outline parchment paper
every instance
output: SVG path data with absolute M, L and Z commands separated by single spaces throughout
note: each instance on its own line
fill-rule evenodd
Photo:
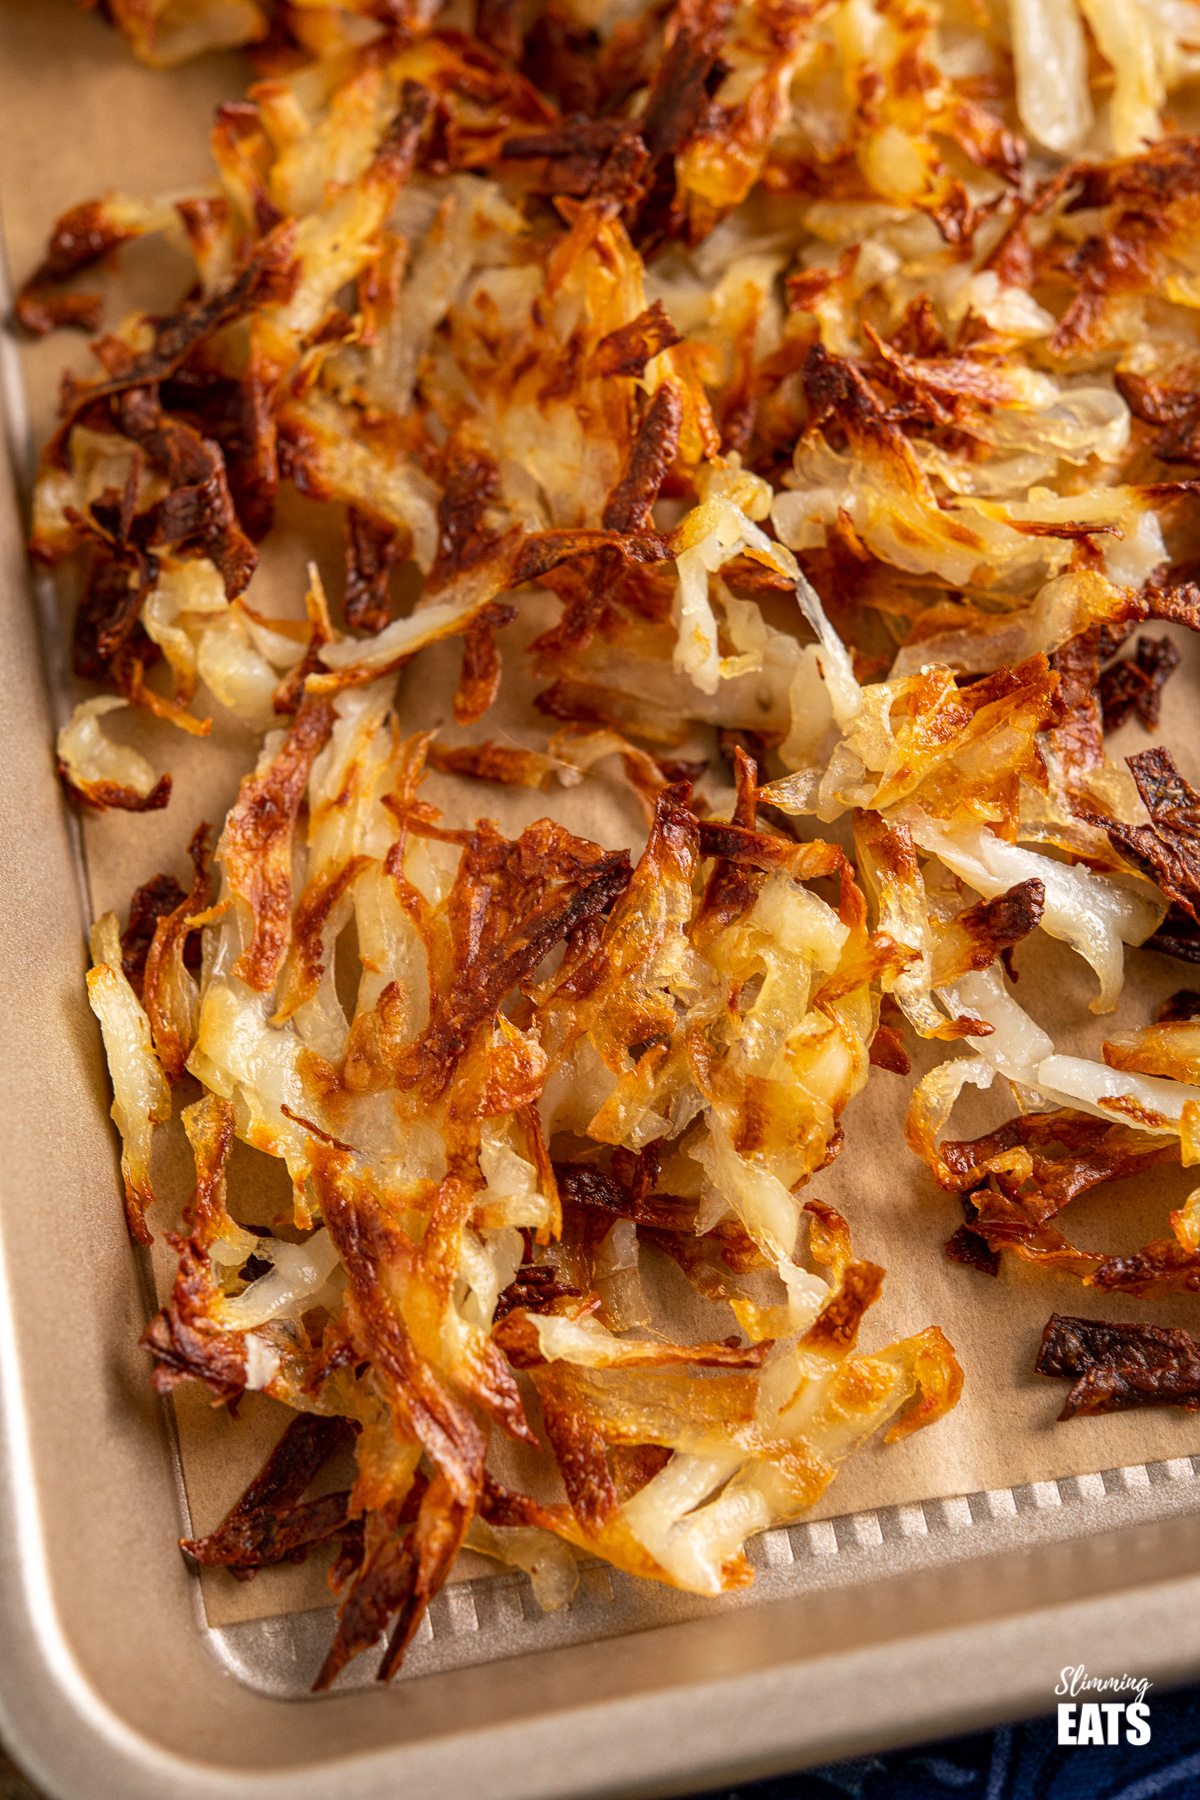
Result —
M 941 1246 L 962 1217 L 955 1197 L 942 1193 L 902 1142 L 902 1118 L 911 1084 L 939 1054 L 917 1043 L 911 1080 L 877 1071 L 844 1116 L 847 1148 L 812 1190 L 848 1214 L 857 1252 L 888 1267 L 886 1291 L 864 1326 L 863 1347 L 871 1350 L 934 1322 L 943 1326 L 967 1375 L 963 1402 L 947 1420 L 895 1447 L 875 1443 L 846 1467 L 813 1517 L 994 1488 L 1200 1452 L 1200 1416 L 1172 1409 L 1055 1423 L 1066 1387 L 1032 1373 L 1041 1331 L 1052 1310 L 1200 1328 L 1200 1304 L 1187 1296 L 1149 1302 L 1095 1296 L 1065 1276 L 1036 1272 L 1008 1257 L 997 1281 L 946 1262 Z M 147 194 L 184 190 L 209 178 L 207 126 L 215 103 L 243 95 L 249 71 L 237 56 L 212 57 L 164 76 L 142 69 L 95 13 L 82 13 L 68 0 L 5 0 L 0 7 L 0 209 L 10 273 L 19 282 L 38 261 L 50 223 L 69 206 L 113 188 Z M 218 824 L 253 756 L 255 740 L 213 703 L 214 735 L 204 742 L 124 714 L 118 727 L 176 781 L 168 809 L 143 816 L 109 814 L 83 822 L 87 871 L 94 911 L 125 910 L 134 887 L 161 869 L 187 877 L 184 845 L 199 818 Z M 1067 1053 L 1097 1057 L 1106 1032 L 1146 1022 L 1155 1004 L 1191 980 L 1188 966 L 1149 952 L 1128 952 L 1126 989 L 1118 1012 L 1100 1021 L 1086 1010 L 1097 984 L 1089 968 L 1066 948 L 1037 935 L 1017 949 L 1018 997 Z M 236 1420 L 185 1385 L 174 1401 L 193 1529 L 211 1530 L 258 1467 L 289 1414 L 263 1396 L 248 1396 Z M 399 705 L 405 731 L 445 722 L 450 743 L 492 735 L 530 746 L 544 743 L 545 723 L 531 711 L 520 646 L 558 615 L 550 596 L 535 595 L 501 637 L 506 672 L 502 700 L 471 733 L 450 722 L 460 649 L 453 643 L 426 652 L 401 679 Z M 455 822 L 487 814 L 511 834 L 545 813 L 611 846 L 644 843 L 641 811 L 617 782 L 594 777 L 575 790 L 510 791 L 434 774 L 423 791 Z M 304 559 L 315 556 L 332 596 L 341 594 L 341 509 L 300 504 L 286 494 L 248 599 L 264 612 L 301 613 Z M 1166 1215 L 1196 1183 L 1188 1171 L 1164 1168 L 1073 1203 L 1066 1229 L 1079 1244 L 1120 1253 L 1168 1232 Z M 206 1607 L 214 1624 L 327 1603 L 323 1557 L 239 1584 L 221 1572 L 205 1575 Z M 185 264 L 149 246 L 133 245 L 109 284 L 108 324 L 133 304 L 168 309 L 187 283 Z M 82 338 L 60 333 L 21 348 L 33 435 L 40 443 L 51 428 L 61 369 L 89 365 Z M 1200 687 L 1200 645 L 1178 632 L 1184 665 L 1166 688 L 1161 734 L 1189 779 L 1200 782 L 1193 724 Z M 286 1206 L 287 1185 L 266 1159 L 239 1146 L 231 1169 L 231 1200 L 240 1216 L 268 1221 Z M 154 1229 L 171 1224 L 191 1184 L 190 1159 L 178 1127 L 160 1134 L 154 1174 L 162 1202 Z M 987 1129 L 1011 1111 L 1002 1094 L 968 1091 L 955 1116 L 956 1136 Z M 1109 743 L 1117 757 L 1153 742 L 1135 722 Z M 159 1247 L 152 1255 L 161 1292 L 170 1282 L 174 1259 Z M 688 1308 L 692 1303 L 658 1266 L 649 1277 Z M 722 1336 L 734 1323 L 710 1312 L 705 1335 Z M 458 1575 L 491 1570 L 483 1558 L 463 1557 Z M 323 1488 L 345 1485 L 348 1468 L 326 1469 Z M 121 1227 L 114 1136 L 113 1230 Z

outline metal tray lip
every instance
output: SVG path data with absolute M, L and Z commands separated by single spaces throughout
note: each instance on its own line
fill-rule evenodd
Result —
M 601 1800 L 601 1796 L 666 1794 L 766 1775 L 896 1744 L 978 1728 L 1039 1711 L 1045 1690 L 1030 1690 L 1029 1666 L 1079 1653 L 1079 1644 L 1112 1638 L 1103 1616 L 1116 1610 L 1125 1644 L 1141 1652 L 1140 1665 L 1168 1684 L 1200 1667 L 1200 1575 L 1189 1575 L 848 1649 L 830 1656 L 676 1686 L 652 1696 L 631 1696 L 499 1727 L 491 1726 L 270 1773 L 235 1771 L 182 1758 L 128 1726 L 91 1688 L 57 1625 L 37 1522 L 34 1480 L 21 1429 L 23 1412 L 10 1308 L 0 1290 L 0 1601 L 9 1653 L 0 1663 L 0 1725 L 18 1757 L 56 1800 L 285 1800 L 327 1800 L 329 1773 L 341 1768 L 341 1790 L 359 1800 L 384 1800 L 402 1781 L 410 1800 L 432 1800 L 448 1791 L 485 1800 Z M 973 1666 L 1000 1649 L 1000 1677 L 975 1705 L 944 1707 L 936 1669 Z M 909 1706 L 902 1720 L 881 1716 L 879 1701 L 909 1659 L 926 1667 L 928 1706 Z M 855 1725 L 807 1729 L 815 1686 L 824 1702 L 848 1685 L 855 1692 Z M 642 1759 L 635 1781 L 612 1769 L 614 1746 L 644 1739 L 647 1714 L 655 1713 L 656 1761 Z M 769 1739 L 751 1750 L 721 1745 L 750 1714 L 770 1721 Z M 463 1758 L 476 1768 L 498 1766 L 502 1777 L 476 1785 L 464 1780 Z M 1156 1616 L 1166 1609 L 1179 1626 L 1166 1650 Z M 522 1743 L 518 1781 L 508 1780 L 515 1735 Z M 567 1770 L 555 1753 L 565 1741 L 577 1752 Z M 777 1724 L 790 1701 L 794 1728 Z M 276 1709 L 281 1701 L 256 1698 L 256 1706 Z
M 912 1554 L 924 1539 L 936 1539 L 938 1571 L 1067 1543 L 1077 1544 L 1124 1529 L 1164 1524 L 1200 1512 L 1200 1453 L 1006 1488 L 894 1505 L 774 1528 L 757 1536 L 750 1550 L 757 1574 L 753 1589 L 714 1601 L 656 1588 L 658 1618 L 647 1617 L 643 1585 L 595 1558 L 581 1565 L 579 1589 L 570 1606 L 551 1616 L 540 1613 L 528 1577 L 514 1569 L 458 1582 L 435 1598 L 411 1647 L 397 1685 L 432 1674 L 584 1646 L 789 1599 L 802 1601 L 831 1590 L 862 1589 L 910 1571 Z M 375 1663 L 370 1654 L 351 1665 L 328 1695 L 312 1696 L 307 1683 L 323 1656 L 335 1610 L 331 1606 L 204 1627 L 211 1649 L 234 1679 L 261 1696 L 299 1704 L 372 1688 Z

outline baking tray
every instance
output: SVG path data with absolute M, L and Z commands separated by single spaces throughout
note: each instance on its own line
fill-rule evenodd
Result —
M 32 1775 L 61 1800 L 320 1800 L 395 1795 L 527 1800 L 692 1790 L 1048 1710 L 1064 1665 L 1170 1683 L 1200 1672 L 1200 1458 L 1185 1457 L 823 1519 L 767 1533 L 751 1546 L 758 1577 L 750 1594 L 711 1602 L 638 1583 L 603 1564 L 585 1568 L 571 1607 L 542 1616 L 524 1577 L 508 1574 L 454 1584 L 433 1605 L 397 1683 L 381 1690 L 362 1658 L 328 1697 L 306 1693 L 331 1630 L 329 1608 L 210 1627 L 198 1582 L 173 1546 L 189 1520 L 169 1408 L 152 1400 L 136 1340 L 150 1305 L 149 1268 L 117 1227 L 116 1161 L 99 1040 L 81 996 L 88 895 L 77 830 L 54 779 L 50 746 L 67 694 L 53 593 L 28 577 L 18 516 L 30 449 L 17 347 L 2 341 L 6 445 L 0 477 L 0 998 L 0 1083 L 5 1125 L 0 1198 L 0 1730 Z M 57 0 L 7 0 L 3 9 L 63 54 L 86 55 L 104 40 L 100 24 Z M 195 94 L 214 78 L 203 69 L 182 76 Z

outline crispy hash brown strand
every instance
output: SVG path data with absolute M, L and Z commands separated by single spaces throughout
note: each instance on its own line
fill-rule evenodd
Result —
M 1046 1326 L 1036 1364 L 1037 1373 L 1074 1381 L 1059 1418 L 1173 1404 L 1193 1411 L 1200 1407 L 1200 1344 L 1185 1330 L 1054 1315 Z
M 339 1623 L 320 1684 L 387 1631 L 390 1676 L 463 1543 L 529 1571 L 546 1606 L 570 1597 L 577 1551 L 709 1595 L 748 1581 L 747 1535 L 802 1513 L 876 1425 L 902 1435 L 955 1404 L 961 1376 L 937 1327 L 870 1355 L 855 1346 L 884 1271 L 852 1254 L 847 1223 L 820 1198 L 819 1175 L 846 1148 L 845 1109 L 875 1068 L 905 1078 L 915 1037 L 944 1051 L 912 1093 L 905 1138 L 966 1214 L 948 1255 L 1002 1280 L 1004 1251 L 1133 1296 L 1200 1291 L 1200 1190 L 1133 1256 L 1079 1251 L 1057 1215 L 1104 1182 L 1200 1156 L 1200 1027 L 1185 1006 L 1067 1057 L 1011 990 L 1035 932 L 1059 939 L 1091 969 L 1094 1012 L 1111 1013 L 1137 947 L 1200 961 L 1200 798 L 1162 745 L 1113 763 L 1104 732 L 1172 717 L 1170 678 L 1199 624 L 1200 363 L 1194 338 L 1200 139 L 1167 130 L 1168 94 L 1200 69 L 1183 14 L 1018 0 L 1006 25 L 922 7 L 683 0 L 602 18 L 567 0 L 529 11 L 483 0 L 472 38 L 419 5 L 113 0 L 106 11 L 140 57 L 159 65 L 232 41 L 254 46 L 260 80 L 214 118 L 212 186 L 163 201 L 111 194 L 64 214 L 16 302 L 26 330 L 97 329 L 92 376 L 69 375 L 35 489 L 33 555 L 76 567 L 75 675 L 91 685 L 57 742 L 67 792 L 93 813 L 167 806 L 173 779 L 136 746 L 237 721 L 263 740 L 210 856 L 204 828 L 193 838 L 191 891 L 164 874 L 95 927 L 88 987 L 110 1060 L 129 1228 L 150 1240 L 152 1143 L 186 1072 L 204 1092 L 184 1113 L 198 1180 L 176 1232 L 177 1280 L 145 1336 L 159 1390 L 197 1379 L 223 1402 L 266 1389 L 301 1419 L 220 1529 L 190 1550 L 239 1574 L 335 1538 Z M 331 602 L 313 563 L 301 619 L 263 610 L 257 551 L 289 486 L 289 517 L 341 509 L 345 582 Z M 646 815 L 644 853 L 577 836 L 554 816 L 507 833 L 471 803 L 522 788 L 570 818 L 570 788 L 620 779 Z M 102 262 L 134 239 L 159 234 L 195 265 L 173 310 L 101 323 Z M 287 1167 L 292 1229 L 250 1232 L 225 1202 L 233 1135 Z M 677 1343 L 642 1286 L 644 1260 L 665 1257 L 717 1312 L 701 1343 Z M 494 1432 L 532 1446 L 535 1418 L 563 1482 L 553 1506 L 500 1486 L 487 1465 Z M 461 640 L 451 742 L 415 728 L 426 650 Z M 497 705 L 536 604 L 527 660 L 547 741 L 512 743 Z M 960 1092 L 1010 1082 L 1021 1115 L 972 1143 L 949 1130 Z M 305 1502 L 306 1476 L 352 1426 L 358 1475 L 349 1494 Z M 444 819 L 420 790 L 428 765 L 462 808 Z
M 1127 758 L 1143 802 L 1152 822 L 1150 826 L 1126 827 L 1114 824 L 1107 827 L 1111 841 L 1152 877 L 1171 903 L 1200 922 L 1200 797 L 1179 772 L 1169 751 L 1161 747 Z
M 204 1566 L 225 1567 L 238 1579 L 250 1580 L 258 1568 L 278 1562 L 303 1560 L 314 1545 L 345 1533 L 354 1534 L 355 1526 L 347 1517 L 348 1490 L 303 1503 L 303 1495 L 326 1460 L 338 1448 L 353 1441 L 353 1431 L 345 1419 L 300 1413 L 289 1423 L 264 1466 L 215 1531 L 202 1538 L 181 1540 L 181 1547 L 190 1558 Z
M 1076 1249 L 1051 1220 L 1077 1197 L 1104 1182 L 1136 1175 L 1179 1159 L 1179 1142 L 1068 1110 L 1017 1117 L 994 1132 L 972 1142 L 943 1141 L 935 1153 L 941 1185 L 960 1191 L 966 1220 L 945 1246 L 949 1258 L 995 1276 L 999 1271 L 1001 1251 L 1008 1250 L 1023 1260 L 1057 1267 L 1078 1276 L 1085 1286 L 1140 1295 L 1200 1290 L 1200 1260 L 1191 1203 L 1169 1217 L 1176 1237 L 1151 1243 L 1132 1255 L 1109 1257 Z

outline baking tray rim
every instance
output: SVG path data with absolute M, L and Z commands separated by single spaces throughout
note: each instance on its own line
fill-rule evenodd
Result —
M 6 1655 L 0 1662 L 0 1729 L 20 1762 L 55 1800 L 285 1800 L 327 1800 L 331 1773 L 355 1774 L 354 1800 L 385 1800 L 403 1781 L 406 1800 L 434 1800 L 449 1793 L 489 1800 L 601 1800 L 601 1796 L 652 1796 L 752 1779 L 893 1746 L 981 1728 L 1044 1711 L 1053 1703 L 1045 1672 L 1119 1645 L 1121 1663 L 1167 1687 L 1200 1668 L 1200 1574 L 1190 1574 L 844 1649 L 724 1677 L 681 1681 L 665 1690 L 551 1712 L 543 1716 L 345 1756 L 341 1751 L 310 1766 L 267 1772 L 197 1763 L 130 1726 L 97 1692 L 77 1661 L 55 1615 L 37 1516 L 36 1486 L 22 1431 L 23 1406 L 10 1308 L 0 1289 L 0 1616 L 4 1619 Z M 641 1641 L 706 1633 L 710 1621 L 691 1621 L 634 1635 Z M 244 1711 L 265 1716 L 293 1703 L 254 1694 L 240 1684 Z M 1117 1559 L 1146 1525 L 1101 1534 Z M 808 1596 L 764 1606 L 802 1609 Z M 407 1685 L 377 1695 L 381 1703 L 404 1695 Z M 634 1641 L 626 1636 L 603 1647 L 611 1652 Z M 212 1659 L 209 1674 L 229 1681 Z M 964 1689 L 963 1670 L 976 1672 Z

